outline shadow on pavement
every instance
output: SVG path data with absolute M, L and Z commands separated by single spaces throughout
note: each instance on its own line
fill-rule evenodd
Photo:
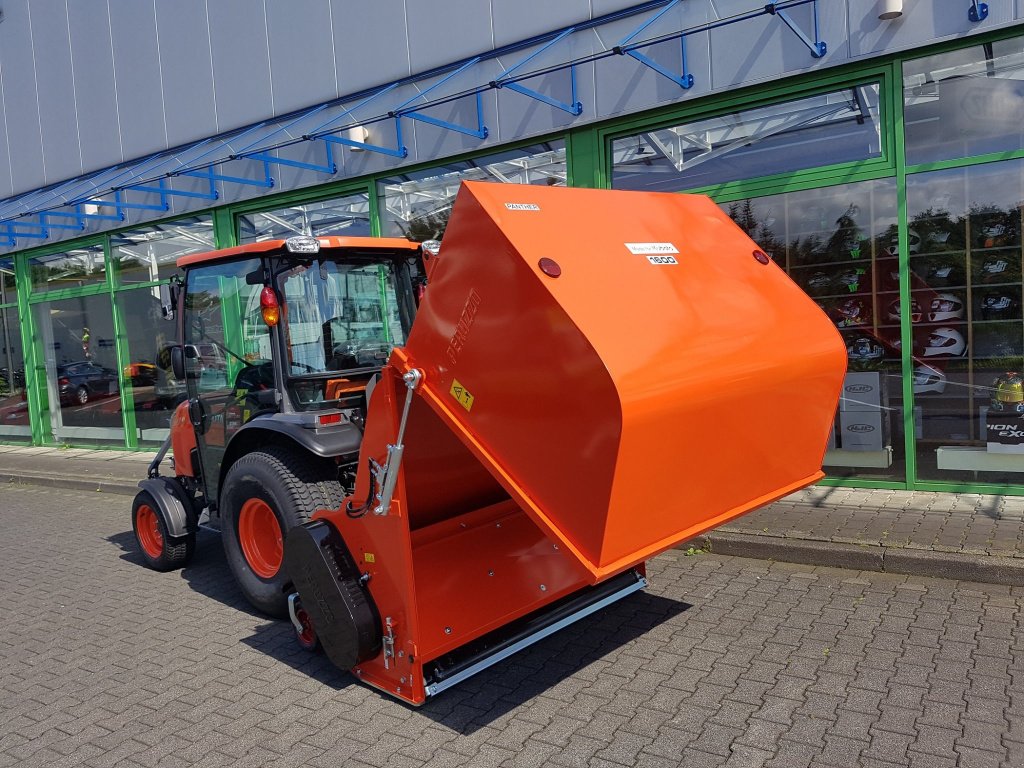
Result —
M 375 690 L 382 700 L 411 709 L 456 732 L 467 735 L 489 724 L 533 698 L 550 690 L 604 657 L 615 654 L 625 646 L 690 608 L 689 604 L 644 592 L 640 592 L 570 626 L 450 689 L 417 709 Z M 218 535 L 201 529 L 194 560 L 180 573 L 192 589 L 229 607 L 265 621 L 250 636 L 242 639 L 245 644 L 282 662 L 337 691 L 358 684 L 351 675 L 334 667 L 323 653 L 309 653 L 298 646 L 291 625 L 285 621 L 274 621 L 252 609 L 236 586 L 225 559 Z M 121 560 L 146 567 L 136 547 L 133 532 L 127 531 L 108 537 L 109 541 L 122 549 Z

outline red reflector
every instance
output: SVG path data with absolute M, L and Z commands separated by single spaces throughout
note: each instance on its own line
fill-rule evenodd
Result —
M 767 254 L 760 250 L 756 250 L 752 252 L 754 257 L 760 264 L 766 265 L 770 262 L 770 258 Z
M 342 418 L 340 413 L 334 413 L 332 414 L 324 414 L 319 416 L 319 425 L 326 425 L 340 423 Z
M 262 308 L 278 307 L 278 301 L 275 292 L 271 286 L 265 286 L 262 290 L 260 296 L 260 304 Z

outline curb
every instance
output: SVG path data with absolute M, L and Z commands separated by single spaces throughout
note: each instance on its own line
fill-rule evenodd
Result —
M 137 484 L 126 480 L 108 479 L 90 479 L 66 477 L 41 473 L 35 473 L 22 471 L 17 474 L 0 471 L 0 483 L 7 485 L 33 485 L 91 492 L 133 496 L 138 492 Z
M 1024 586 L 1024 558 L 936 551 L 866 544 L 856 544 L 722 532 L 711 532 L 685 543 L 680 547 L 696 546 L 717 554 L 811 565 L 978 582 L 1014 586 Z
M 716 554 L 799 564 L 997 584 L 1011 586 L 1024 586 L 1024 558 L 944 552 L 867 544 L 858 544 L 734 533 L 718 531 L 704 534 L 681 544 L 677 548 L 697 547 Z M 27 484 L 133 497 L 138 491 L 137 483 L 128 480 L 75 478 L 43 473 L 21 472 L 17 474 L 0 471 L 0 483 L 7 485 Z

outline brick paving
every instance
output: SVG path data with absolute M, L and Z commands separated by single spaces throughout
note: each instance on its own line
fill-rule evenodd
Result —
M 865 768 L 1024 765 L 1024 588 L 834 569 L 673 551 L 651 563 L 652 588 L 589 618 L 414 710 L 360 685 L 319 657 L 297 649 L 288 626 L 250 613 L 231 581 L 216 535 L 203 533 L 195 564 L 176 574 L 147 571 L 132 550 L 127 498 L 32 486 L 0 487 L 0 629 L 0 767 L 63 766 L 450 766 L 741 766 Z

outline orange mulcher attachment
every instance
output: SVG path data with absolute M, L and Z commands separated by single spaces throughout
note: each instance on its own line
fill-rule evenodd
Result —
M 817 480 L 845 369 L 845 347 L 828 318 L 712 201 L 702 196 L 464 183 L 407 345 L 395 351 L 370 397 L 355 496 L 340 510 L 320 512 L 302 536 L 320 527 L 319 554 L 289 533 L 287 568 L 331 658 L 366 681 L 415 704 L 512 652 L 644 585 L 643 562 L 659 552 Z M 321 558 L 337 574 L 349 573 L 349 598 L 339 600 L 330 582 L 309 561 Z

